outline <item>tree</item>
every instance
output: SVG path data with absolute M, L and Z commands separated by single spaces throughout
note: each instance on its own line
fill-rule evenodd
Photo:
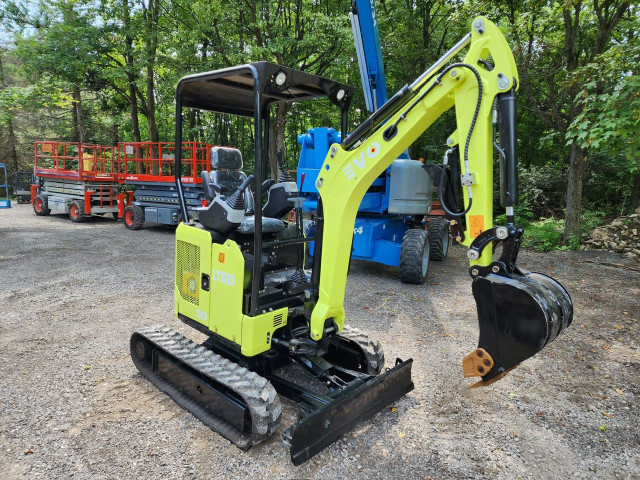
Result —
M 609 45 L 615 28 L 629 8 L 630 2 L 626 0 L 595 0 L 591 6 L 581 0 L 563 2 L 551 2 L 532 14 L 528 51 L 528 61 L 525 65 L 526 75 L 523 79 L 522 86 L 527 94 L 531 106 L 546 126 L 560 132 L 563 138 L 567 135 L 569 126 L 582 111 L 582 104 L 576 99 L 581 87 L 575 77 L 581 67 L 594 61 Z M 588 151 L 575 141 L 569 145 L 564 240 L 567 244 L 572 237 L 579 237 L 584 175 L 588 159 Z

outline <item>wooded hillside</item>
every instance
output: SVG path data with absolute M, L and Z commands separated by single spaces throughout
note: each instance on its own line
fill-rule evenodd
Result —
M 31 169 L 34 140 L 53 139 L 109 144 L 121 141 L 173 141 L 174 93 L 177 80 L 186 74 L 261 60 L 273 61 L 354 85 L 359 90 L 348 122 L 352 130 L 366 115 L 348 14 L 349 0 L 295 0 L 222 2 L 207 0 L 42 0 L 4 1 L 0 15 L 0 158 L 13 170 Z M 389 94 L 411 81 L 469 30 L 472 17 L 482 13 L 499 25 L 513 48 L 520 74 L 519 107 L 519 158 L 521 170 L 521 203 L 517 213 L 523 221 L 537 225 L 541 248 L 554 248 L 563 243 L 577 248 L 582 234 L 608 218 L 628 213 L 640 205 L 640 40 L 640 12 L 637 0 L 602 0 L 461 2 L 454 0 L 378 0 L 377 9 Z M 295 136 L 314 126 L 339 126 L 339 117 L 327 107 L 296 105 L 274 112 L 272 148 L 282 148 L 289 168 L 295 168 L 299 151 Z M 237 146 L 243 150 L 251 171 L 252 128 L 249 121 L 193 111 L 184 121 L 188 139 Z M 412 157 L 440 163 L 447 135 L 455 128 L 451 113 L 410 147 Z

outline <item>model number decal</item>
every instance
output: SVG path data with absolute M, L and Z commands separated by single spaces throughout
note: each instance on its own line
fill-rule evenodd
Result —
M 359 227 L 355 227 L 354 230 L 354 234 L 363 234 L 363 227 L 361 226 Z
M 343 168 L 343 172 L 344 172 L 348 180 L 350 180 L 356 176 L 356 167 L 362 171 L 365 167 L 365 153 L 361 151 L 360 157 L 353 160 Z M 381 148 L 379 142 L 374 142 L 366 149 L 366 156 L 371 159 L 376 158 L 380 152 Z
M 235 275 L 230 273 L 214 269 L 213 270 L 211 279 L 216 282 L 224 284 L 230 286 L 235 286 L 236 280 Z

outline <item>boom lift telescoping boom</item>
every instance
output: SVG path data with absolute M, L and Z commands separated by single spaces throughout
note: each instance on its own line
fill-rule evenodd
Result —
M 407 149 L 371 183 L 360 204 L 353 231 L 352 259 L 383 264 L 398 268 L 400 280 L 405 283 L 421 284 L 426 282 L 430 260 L 442 261 L 446 258 L 451 239 L 450 224 L 460 234 L 457 218 L 444 218 L 432 201 L 433 191 L 433 180 L 422 162 L 410 159 Z M 349 14 L 366 107 L 369 112 L 373 113 L 384 106 L 388 99 L 375 2 L 371 0 L 354 0 Z M 339 133 L 332 129 L 315 127 L 298 136 L 298 142 L 302 145 L 297 171 L 297 177 L 304 203 L 304 210 L 311 213 L 312 218 L 317 207 L 318 191 L 313 181 L 318 175 L 331 143 L 339 143 L 346 132 Z M 306 232 L 311 235 L 315 227 L 311 221 Z
M 214 168 L 226 169 L 225 182 L 236 181 L 236 191 L 227 197 L 218 193 L 199 212 L 199 220 L 179 224 L 176 236 L 175 315 L 210 338 L 201 346 L 164 327 L 145 328 L 131 336 L 131 358 L 146 378 L 220 434 L 245 449 L 262 441 L 278 429 L 282 410 L 276 391 L 298 403 L 303 418 L 282 433 L 295 465 L 304 462 L 361 422 L 413 389 L 410 359 L 382 373 L 384 358 L 380 344 L 345 325 L 344 298 L 351 238 L 358 207 L 370 183 L 446 110 L 456 107 L 457 130 L 450 136 L 450 148 L 459 150 L 466 187 L 465 210 L 457 215 L 467 215 L 469 254 L 480 329 L 479 347 L 463 362 L 465 375 L 481 376 L 484 383 L 497 379 L 509 369 L 541 350 L 570 324 L 573 310 L 570 297 L 561 285 L 546 275 L 525 272 L 515 265 L 522 231 L 514 225 L 513 209 L 516 200 L 515 153 L 515 93 L 518 78 L 513 57 L 498 27 L 480 16 L 473 21 L 472 31 L 411 85 L 407 85 L 340 144 L 332 145 L 316 181 L 320 196 L 311 276 L 300 268 L 300 247 L 311 239 L 301 237 L 299 223 L 292 231 L 280 220 L 263 214 L 268 211 L 286 212 L 270 205 L 286 191 L 297 205 L 295 183 L 284 177 L 262 183 L 268 162 L 263 161 L 268 135 L 269 105 L 327 96 L 342 112 L 342 131 L 346 131 L 346 116 L 353 89 L 345 85 L 274 64 L 260 62 L 182 78 L 176 94 L 176 143 L 182 140 L 182 106 L 254 117 L 255 141 L 255 173 L 247 178 L 242 172 L 242 155 L 235 149 L 217 149 Z M 508 221 L 506 226 L 492 227 L 492 152 L 499 113 L 504 205 Z M 501 259 L 492 262 L 492 243 L 504 243 Z M 463 62 L 446 64 L 466 46 L 470 47 Z M 254 183 L 253 203 L 246 206 L 242 195 Z M 181 192 L 179 151 L 176 156 L 176 188 Z M 221 192 L 221 185 L 213 182 L 204 190 Z M 188 219 L 183 193 L 180 206 Z M 268 190 L 266 204 L 262 198 L 262 190 Z M 202 182 L 210 183 L 207 171 Z

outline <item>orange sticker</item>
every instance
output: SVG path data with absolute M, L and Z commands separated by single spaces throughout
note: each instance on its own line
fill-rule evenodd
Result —
M 225 254 L 223 253 L 219 253 L 219 255 L 218 259 L 219 263 L 224 263 L 225 261 Z
M 48 143 L 44 143 L 43 145 L 42 143 L 42 152 L 45 153 L 51 153 L 53 150 L 53 145 Z
M 483 215 L 470 215 L 469 218 L 469 234 L 472 239 L 480 235 L 484 230 L 484 219 Z

